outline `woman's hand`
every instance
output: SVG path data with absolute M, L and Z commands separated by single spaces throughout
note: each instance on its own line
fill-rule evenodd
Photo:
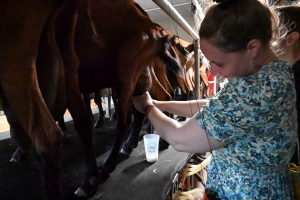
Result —
M 135 96 L 131 99 L 133 99 L 133 104 L 136 109 L 140 112 L 143 113 L 146 106 L 149 105 L 153 105 L 152 99 L 149 93 L 147 91 L 145 94 L 137 96 Z

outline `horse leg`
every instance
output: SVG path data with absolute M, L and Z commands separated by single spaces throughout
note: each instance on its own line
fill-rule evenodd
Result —
M 83 98 L 83 100 L 86 106 L 90 113 L 91 117 L 93 120 L 94 122 L 94 119 L 91 107 L 91 94 L 82 94 Z
M 103 126 L 104 122 L 104 114 L 105 116 L 104 111 L 102 106 L 101 91 L 102 90 L 99 90 L 95 91 L 95 98 L 94 100 L 95 102 L 98 106 L 98 118 L 95 123 L 94 128 L 101 128 Z
M 106 159 L 105 160 L 99 172 L 100 183 L 102 183 L 106 181 L 109 177 L 110 173 L 114 171 L 116 167 L 118 155 L 121 148 L 122 142 L 123 144 L 124 135 L 128 130 L 128 122 L 130 121 L 131 117 L 132 104 L 130 100 L 131 94 L 129 93 L 133 90 L 125 86 L 127 85 L 123 83 L 123 87 L 118 89 L 117 93 L 118 95 L 118 101 L 119 105 L 123 105 L 122 106 L 118 108 L 118 116 L 116 128 L 116 135 L 115 140 L 111 149 L 110 153 Z
M 88 109 L 83 100 L 82 95 L 79 89 L 78 80 L 78 59 L 75 52 L 74 48 L 74 39 L 75 27 L 77 19 L 76 10 L 77 10 L 76 1 L 68 1 L 72 5 L 64 7 L 67 8 L 62 11 L 62 15 L 60 16 L 62 20 L 57 20 L 62 24 L 57 24 L 58 28 L 57 37 L 57 41 L 64 63 L 65 68 L 66 86 L 66 92 L 68 103 L 68 109 L 72 116 L 77 133 L 85 151 L 85 174 L 80 186 L 75 192 L 75 195 L 84 197 L 92 195 L 97 189 L 99 180 L 98 176 L 98 172 L 94 150 L 92 130 L 92 121 L 89 109 Z
M 10 125 L 10 133 L 11 137 L 17 145 L 18 147 L 11 157 L 10 163 L 11 162 L 18 162 L 23 160 L 28 157 L 29 153 L 28 153 L 32 143 L 26 132 L 24 130 L 20 125 L 16 118 L 9 107 L 4 97 L 3 102 L 3 110 L 6 116 L 7 120 Z
M 67 137 L 67 128 L 65 124 L 63 115 L 66 112 L 67 104 L 65 86 L 65 79 L 63 61 L 56 42 L 55 33 L 54 22 L 56 15 L 50 17 L 46 22 L 40 39 L 39 50 L 36 66 L 38 81 L 42 95 L 44 99 L 47 106 L 58 125 L 64 133 L 64 137 Z
M 208 85 L 204 85 L 203 92 L 202 99 L 204 99 L 208 98 Z
M 28 66 L 32 69 L 24 68 L 18 69 L 14 66 L 14 70 L 5 70 L 5 78 L 1 76 L 1 82 L 5 82 L 2 86 L 4 96 L 13 114 L 12 116 L 8 111 L 9 121 L 14 123 L 14 115 L 20 126 L 16 126 L 13 123 L 13 136 L 16 136 L 17 142 L 24 142 L 20 145 L 24 148 L 28 145 L 28 138 L 24 136 L 24 131 L 26 132 L 31 140 L 31 142 L 35 147 L 41 159 L 42 180 L 43 186 L 49 199 L 59 199 L 61 187 L 60 182 L 61 175 L 60 174 L 60 159 L 63 139 L 63 135 L 57 126 L 45 104 L 38 87 L 37 80 L 32 79 L 34 72 L 33 68 L 34 64 Z M 18 81 L 11 77 L 15 77 L 15 73 L 22 75 L 16 78 Z M 17 90 L 12 90 L 13 87 Z M 24 60 L 28 60 L 25 57 Z
M 201 84 L 205 86 L 203 86 L 203 91 L 201 97 L 203 99 L 204 99 L 208 98 L 207 91 L 209 84 L 207 73 L 207 67 L 203 62 L 202 65 L 200 67 L 200 76 Z
M 138 144 L 139 135 L 142 128 L 143 123 L 145 116 L 143 113 L 141 113 L 134 108 L 133 109 L 133 115 L 134 117 L 133 122 L 133 126 L 130 135 L 127 140 L 126 142 L 123 146 L 120 152 L 121 153 L 127 155 L 131 154 L 131 153 L 135 147 L 136 148 Z
M 116 91 L 115 91 L 116 89 L 115 88 L 111 88 L 112 92 L 112 98 L 114 105 L 114 112 L 110 119 L 110 121 L 116 121 L 118 117 L 118 111 L 119 107 Z
M 183 94 L 181 94 L 181 99 L 178 101 L 185 101 L 190 99 L 189 94 L 191 92 L 188 91 L 187 93 Z M 186 119 L 186 117 L 181 116 L 177 116 L 177 120 L 180 121 L 185 121 Z M 173 116 L 173 114 L 170 115 Z
M 65 138 L 68 137 L 67 128 L 66 123 L 65 125 L 64 117 L 62 116 L 57 120 L 57 124 L 62 131 L 64 135 Z

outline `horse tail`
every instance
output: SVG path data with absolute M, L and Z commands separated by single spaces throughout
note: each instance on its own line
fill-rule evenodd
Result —
M 171 39 L 170 37 L 166 35 L 166 36 L 159 38 L 160 50 L 158 56 L 165 64 L 167 69 L 171 70 L 172 71 L 176 74 L 182 77 L 182 67 L 179 62 L 178 60 L 178 56 L 175 54 L 171 55 L 169 51 L 171 44 L 172 44 Z
M 78 24 L 80 28 L 92 42 L 97 44 L 101 46 L 104 46 L 102 41 L 97 33 L 97 32 L 90 14 L 90 6 L 89 1 L 85 1 L 81 0 L 80 2 L 80 6 L 78 8 L 78 16 L 80 16 L 80 21 L 79 19 Z

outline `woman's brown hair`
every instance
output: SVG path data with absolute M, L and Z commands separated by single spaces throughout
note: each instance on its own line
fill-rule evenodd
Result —
M 203 20 L 199 31 L 200 39 L 206 39 L 225 52 L 236 52 L 245 50 L 249 42 L 253 39 L 258 39 L 264 45 L 268 45 L 272 38 L 274 31 L 274 27 L 278 27 L 274 23 L 274 14 L 270 10 L 268 5 L 258 0 L 220 0 L 219 3 L 211 5 L 206 13 L 204 20 Z

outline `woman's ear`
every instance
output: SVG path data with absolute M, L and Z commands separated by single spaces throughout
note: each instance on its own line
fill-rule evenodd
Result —
M 250 41 L 247 46 L 247 51 L 254 57 L 256 57 L 261 47 L 261 42 L 259 40 L 255 39 L 254 39 Z
M 297 32 L 292 32 L 287 36 L 286 43 L 287 47 L 293 46 L 299 39 L 299 33 Z

